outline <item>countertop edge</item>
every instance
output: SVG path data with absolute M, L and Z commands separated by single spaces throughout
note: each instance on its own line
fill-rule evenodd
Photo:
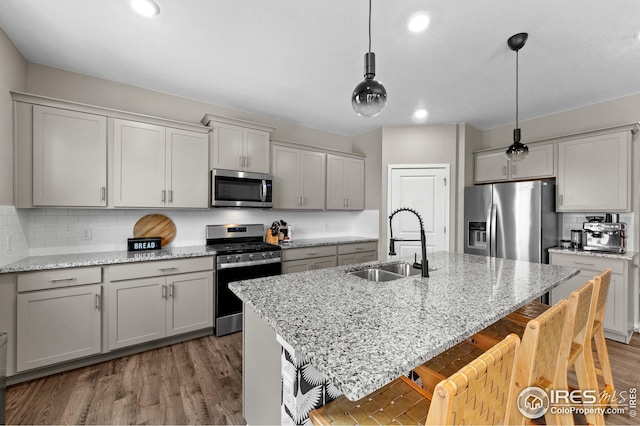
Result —
M 556 253 L 590 257 L 594 257 L 616 259 L 632 261 L 636 259 L 640 253 L 635 251 L 628 251 L 624 253 L 615 253 L 599 252 L 579 250 L 570 249 L 566 249 L 559 247 L 554 247 L 548 249 L 550 253 Z

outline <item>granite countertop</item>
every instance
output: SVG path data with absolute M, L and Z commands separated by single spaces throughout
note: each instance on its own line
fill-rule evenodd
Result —
M 362 397 L 447 349 L 579 273 L 577 269 L 472 255 L 438 252 L 429 256 L 429 265 L 438 269 L 430 273 L 430 278 L 415 276 L 388 282 L 378 283 L 347 274 L 347 272 L 399 261 L 381 261 L 230 283 L 229 287 L 291 346 L 302 353 L 352 401 Z M 412 257 L 398 259 L 412 263 Z
M 0 266 L 0 273 L 15 273 L 78 267 L 94 266 L 125 263 L 155 260 L 163 260 L 216 255 L 216 251 L 204 245 L 198 246 L 176 247 L 166 247 L 160 250 L 153 250 L 137 252 L 120 251 L 98 252 L 37 256 L 28 257 L 4 266 Z M 296 248 L 328 245 L 377 241 L 377 238 L 373 238 L 353 236 L 304 239 L 297 240 L 289 244 L 281 245 L 282 249 Z
M 596 257 L 616 259 L 627 260 L 632 261 L 639 253 L 635 251 L 628 251 L 622 254 L 618 253 L 597 252 L 591 251 L 578 250 L 570 249 L 566 249 L 559 247 L 549 248 L 549 252 L 565 254 L 570 254 L 574 255 Z
M 342 237 L 309 238 L 307 239 L 296 239 L 289 243 L 282 244 L 280 245 L 283 250 L 288 249 L 321 246 L 353 243 L 372 242 L 377 242 L 379 238 L 352 236 L 344 236 Z
M 0 267 L 0 273 L 14 273 L 47 270 L 67 268 L 105 265 L 156 260 L 163 260 L 194 257 L 211 256 L 216 254 L 214 250 L 210 249 L 205 245 L 200 246 L 180 247 L 168 247 L 158 250 L 134 252 L 122 251 L 99 252 L 55 255 L 37 256 L 31 256 L 4 266 Z

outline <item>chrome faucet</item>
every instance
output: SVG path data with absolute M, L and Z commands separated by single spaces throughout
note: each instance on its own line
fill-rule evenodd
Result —
M 413 266 L 414 267 L 422 270 L 421 277 L 429 277 L 429 271 L 428 262 L 426 254 L 426 240 L 422 218 L 416 210 L 404 207 L 396 210 L 389 216 L 390 232 L 389 256 L 395 256 L 395 241 L 421 241 L 421 248 L 422 260 L 420 264 L 415 260 Z M 420 240 L 393 239 L 392 219 L 395 215 L 402 211 L 410 212 L 416 215 L 419 221 L 420 229 Z

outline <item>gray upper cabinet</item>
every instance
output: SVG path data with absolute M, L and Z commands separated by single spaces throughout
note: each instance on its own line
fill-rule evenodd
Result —
M 44 207 L 76 207 L 95 208 L 120 207 L 209 208 L 209 138 L 210 128 L 199 125 L 22 93 L 11 92 L 14 104 L 14 205 L 19 208 Z
M 574 211 L 581 212 L 600 211 L 631 211 L 631 131 L 621 131 L 612 133 L 568 140 L 558 143 L 557 211 L 567 212 Z
M 292 209 L 308 209 L 321 210 L 325 208 L 325 174 L 326 154 L 282 145 L 274 144 L 272 148 L 272 173 L 274 177 L 273 202 L 275 208 Z
M 117 207 L 141 207 L 208 208 L 208 142 L 206 134 L 194 132 L 127 120 L 115 119 L 113 125 L 114 167 L 114 178 L 113 205 Z
M 36 105 L 33 108 L 33 206 L 102 207 L 106 206 L 107 166 L 107 119 L 103 116 Z
M 554 161 L 554 144 L 536 144 L 529 146 L 529 153 L 526 159 L 517 163 L 512 163 L 508 161 L 505 152 L 502 148 L 498 151 L 494 151 L 478 153 L 474 154 L 474 182 L 478 183 L 497 182 L 511 180 L 519 180 L 550 177 L 555 176 Z
M 212 128 L 210 154 L 210 165 L 212 169 L 239 170 L 260 173 L 269 173 L 270 135 L 274 128 L 251 122 L 206 114 L 200 122 Z
M 327 157 L 327 209 L 338 210 L 364 210 L 364 159 L 329 154 Z

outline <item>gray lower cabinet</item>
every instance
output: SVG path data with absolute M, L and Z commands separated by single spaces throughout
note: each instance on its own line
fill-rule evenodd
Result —
M 552 290 L 550 300 L 552 305 L 569 296 L 571 292 L 579 288 L 586 282 L 602 272 L 607 268 L 611 268 L 611 280 L 608 293 L 606 310 L 604 322 L 605 336 L 610 339 L 625 343 L 629 342 L 634 326 L 633 314 L 634 310 L 633 301 L 633 292 L 631 268 L 635 268 L 630 260 L 591 256 L 577 255 L 550 252 L 550 264 L 580 269 L 580 274 Z
M 109 349 L 113 350 L 213 326 L 213 274 L 211 257 L 184 260 L 152 262 L 132 265 L 122 265 L 111 267 L 110 282 L 108 288 L 109 314 Z M 207 268 L 210 270 L 195 272 L 189 271 Z
M 329 245 L 325 246 L 318 246 L 302 248 L 288 249 L 283 250 L 282 255 L 282 273 L 284 274 L 322 269 L 337 266 L 337 261 L 336 257 L 337 251 L 336 245 Z
M 16 371 L 20 372 L 101 353 L 102 297 L 102 276 L 100 267 L 71 269 L 21 274 L 18 275 L 17 316 Z
M 338 264 L 339 266 L 375 261 L 378 259 L 377 252 L 377 242 L 366 242 L 364 243 L 358 243 L 339 245 L 338 248 Z

